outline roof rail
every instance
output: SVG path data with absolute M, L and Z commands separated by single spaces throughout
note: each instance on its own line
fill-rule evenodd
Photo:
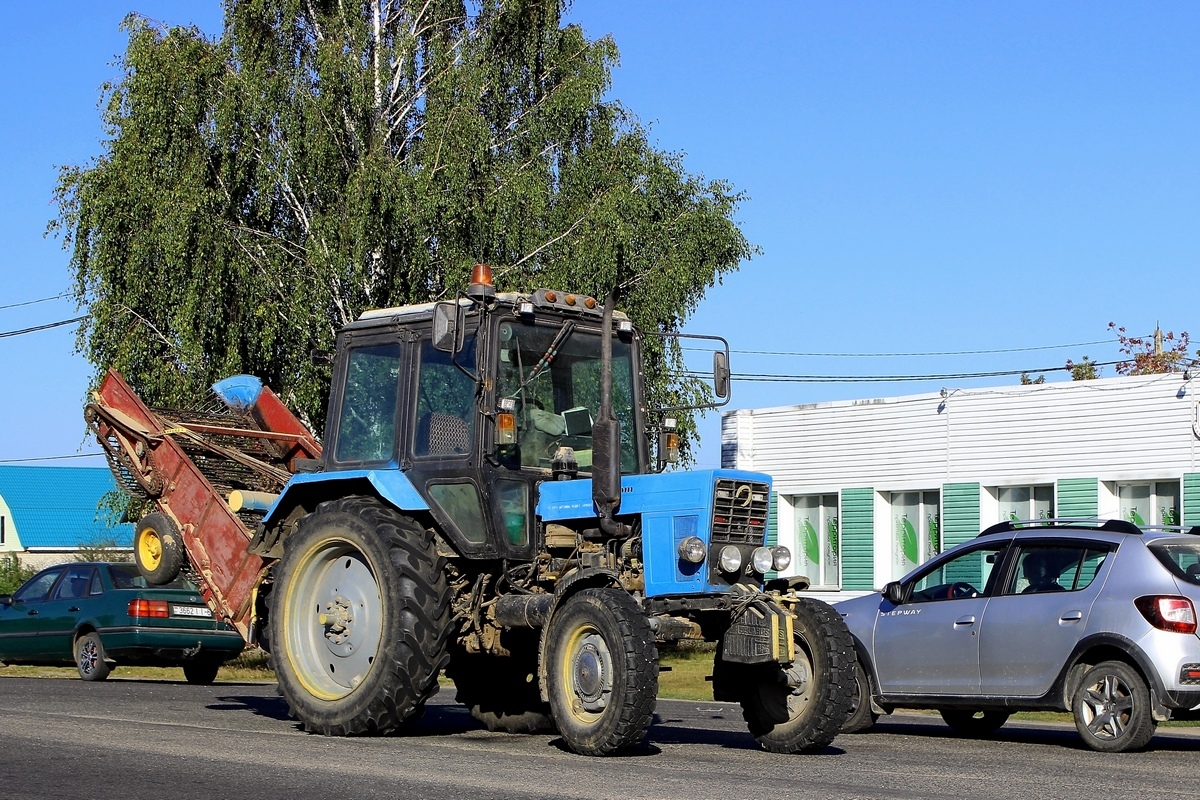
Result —
M 1154 525 L 1141 527 L 1144 532 L 1160 532 L 1183 533 L 1195 536 L 1200 536 L 1200 525 L 1187 526 L 1179 525 Z
M 1130 522 L 1120 519 L 1084 518 L 1047 518 L 1043 519 L 1015 520 L 1006 520 L 984 529 L 978 536 L 984 536 L 1010 532 L 1027 527 L 1073 527 L 1088 528 L 1093 527 L 1099 530 L 1138 535 L 1142 534 L 1142 529 Z M 1194 526 L 1192 531 L 1200 536 L 1200 526 Z

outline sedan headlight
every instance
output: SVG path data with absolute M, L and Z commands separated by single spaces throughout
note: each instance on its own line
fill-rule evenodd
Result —
M 778 546 L 773 549 L 773 563 L 775 571 L 783 571 L 790 565 L 792 557 L 789 549 L 784 546 Z
M 680 560 L 694 564 L 700 564 L 705 560 L 706 554 L 706 548 L 704 542 L 699 537 L 693 536 L 689 536 L 680 542 L 678 548 L 678 553 Z
M 768 547 L 758 547 L 752 552 L 751 562 L 754 570 L 760 574 L 765 574 L 772 569 L 773 561 L 773 553 Z
M 728 573 L 734 573 L 738 572 L 742 564 L 742 558 L 740 550 L 736 547 L 732 545 L 726 545 L 720 550 L 719 557 L 719 566 L 722 571 Z

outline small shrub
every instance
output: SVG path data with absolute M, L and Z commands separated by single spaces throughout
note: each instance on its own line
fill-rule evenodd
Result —
M 16 553 L 10 553 L 0 558 L 0 594 L 11 594 L 36 573 L 36 570 L 22 563 Z

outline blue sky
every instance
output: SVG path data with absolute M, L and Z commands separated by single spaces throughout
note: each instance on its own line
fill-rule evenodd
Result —
M 748 197 L 738 214 L 746 235 L 764 251 L 706 295 L 688 329 L 725 335 L 735 351 L 865 354 L 1013 350 L 1005 353 L 890 358 L 734 355 L 734 373 L 829 375 L 923 375 L 1059 367 L 1068 358 L 1112 361 L 1119 356 L 1106 328 L 1110 319 L 1140 334 L 1161 327 L 1200 334 L 1196 316 L 1200 233 L 1200 4 L 1075 2 L 753 2 L 578 0 L 568 14 L 593 37 L 612 34 L 622 54 L 611 92 L 646 124 L 657 147 L 683 153 L 689 171 L 729 180 Z M 217 33 L 222 22 L 219 2 L 92 1 L 70 9 L 22 3 L 0 4 L 0 106 L 5 124 L 0 127 L 0 306 L 51 297 L 68 288 L 67 256 L 56 239 L 44 237 L 57 165 L 85 163 L 100 152 L 99 87 L 118 74 L 113 62 L 125 46 L 119 22 L 128 11 Z M 94 452 L 79 414 L 90 368 L 73 350 L 72 325 L 22 336 L 0 337 L 0 460 Z M 1016 383 L 1005 378 L 892 383 L 735 383 L 732 408 L 898 395 L 958 386 Z M 77 316 L 69 300 L 0 309 L 0 333 Z M 719 419 L 710 413 L 702 426 L 700 466 L 718 465 Z M 1102 344 L 1043 350 L 1021 350 L 1082 342 Z

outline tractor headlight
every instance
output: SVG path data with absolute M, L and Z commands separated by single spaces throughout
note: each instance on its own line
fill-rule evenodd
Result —
M 742 556 L 740 550 L 736 547 L 732 545 L 727 545 L 721 548 L 719 555 L 719 567 L 724 572 L 731 573 L 735 573 L 740 570 L 742 563 Z
M 678 548 L 678 553 L 680 560 L 695 564 L 701 564 L 705 559 L 707 549 L 703 541 L 699 537 L 693 536 L 689 536 L 680 542 Z
M 773 561 L 773 553 L 768 547 L 758 547 L 752 552 L 751 561 L 754 571 L 760 574 L 765 574 L 772 569 Z
M 773 549 L 773 566 L 776 571 L 783 571 L 791 564 L 791 554 L 789 549 L 784 546 L 778 546 Z

